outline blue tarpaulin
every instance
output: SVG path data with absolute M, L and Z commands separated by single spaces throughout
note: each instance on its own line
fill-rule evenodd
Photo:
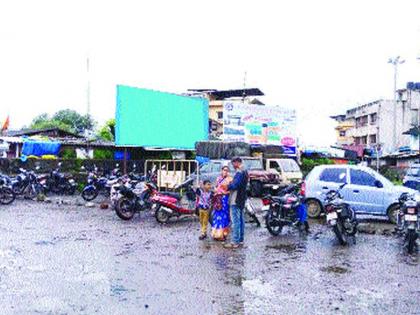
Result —
M 23 144 L 22 154 L 27 156 L 32 155 L 36 156 L 49 155 L 58 155 L 60 148 L 61 144 L 57 142 L 53 142 L 33 141 L 25 141 Z
M 114 159 L 117 160 L 124 160 L 124 151 L 116 151 L 114 154 Z M 126 159 L 128 160 L 132 159 L 131 158 L 130 152 L 127 152 Z

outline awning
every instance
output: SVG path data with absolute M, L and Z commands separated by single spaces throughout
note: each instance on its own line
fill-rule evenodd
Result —
M 417 126 L 415 127 L 413 127 L 408 130 L 404 132 L 403 131 L 403 135 L 419 136 L 420 132 L 420 128 Z

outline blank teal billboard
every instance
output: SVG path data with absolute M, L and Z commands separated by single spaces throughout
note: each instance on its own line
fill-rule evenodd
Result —
M 117 90 L 116 127 L 116 145 L 121 146 L 132 146 L 153 147 L 187 149 L 194 149 L 196 141 L 208 140 L 208 101 L 203 98 L 189 97 L 133 87 L 118 85 Z

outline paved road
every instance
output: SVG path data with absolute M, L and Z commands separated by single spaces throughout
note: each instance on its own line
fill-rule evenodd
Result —
M 198 221 L 189 219 L 162 226 L 158 225 L 150 214 L 144 213 L 129 222 L 120 221 L 111 210 L 21 201 L 17 201 L 14 205 L 0 208 L 0 305 L 4 314 L 248 314 L 420 314 L 420 268 L 417 257 L 409 257 L 401 249 L 401 241 L 393 236 L 359 234 L 356 244 L 346 247 L 339 247 L 331 232 L 322 225 L 312 223 L 312 233 L 307 237 L 301 236 L 289 229 L 280 237 L 271 237 L 264 228 L 257 228 L 247 225 L 246 234 L 246 248 L 233 251 L 224 249 L 221 244 L 210 241 L 198 241 Z

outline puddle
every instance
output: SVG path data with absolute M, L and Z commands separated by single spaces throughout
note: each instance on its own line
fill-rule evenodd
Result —
M 277 244 L 266 245 L 266 249 L 272 249 L 286 253 L 290 254 L 295 253 L 301 253 L 305 252 L 305 248 L 302 244 L 288 243 L 290 244 L 279 243 Z
M 342 274 L 344 274 L 350 272 L 350 270 L 346 268 L 338 266 L 327 266 L 329 267 L 324 267 L 320 269 L 321 271 L 329 273 Z

